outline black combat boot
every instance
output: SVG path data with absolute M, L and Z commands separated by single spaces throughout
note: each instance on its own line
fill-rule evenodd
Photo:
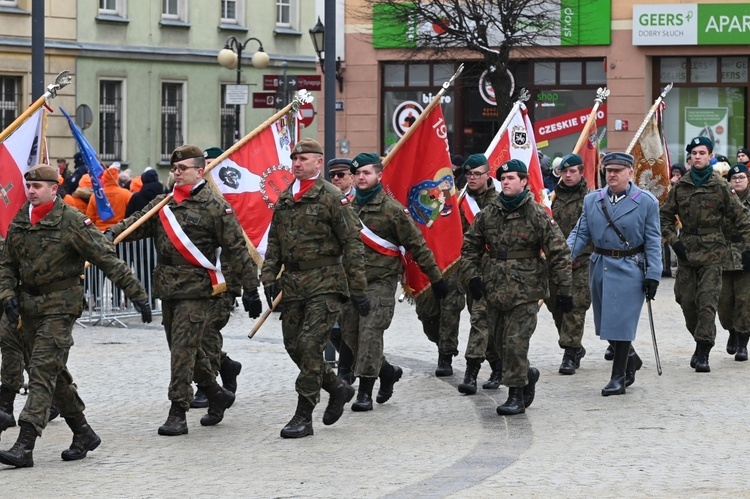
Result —
M 747 345 L 750 338 L 750 333 L 738 333 L 737 338 L 737 348 L 735 358 L 736 361 L 748 361 L 748 350 Z
M 509 393 L 508 398 L 505 403 L 497 407 L 496 411 L 498 415 L 513 415 L 520 414 L 525 412 L 523 391 L 525 387 L 509 387 Z
M 298 405 L 294 416 L 280 432 L 281 438 L 300 438 L 313 435 L 312 416 L 314 405 L 301 395 L 298 395 Z
M 18 438 L 15 444 L 7 451 L 0 451 L 0 463 L 20 468 L 27 467 L 33 467 L 33 451 L 36 439 L 38 435 L 32 424 L 24 421 L 19 421 L 20 430 Z
M 392 365 L 385 361 L 381 367 L 379 374 L 380 384 L 376 399 L 377 403 L 382 404 L 388 401 L 392 396 L 395 383 L 399 381 L 403 375 L 403 371 L 401 367 Z
M 559 373 L 566 375 L 573 375 L 580 366 L 580 362 L 587 352 L 582 346 L 577 348 L 571 347 L 566 347 L 562 361 L 562 362 L 559 368 Z
M 4 385 L 0 385 L 0 433 L 8 428 L 16 426 L 16 422 L 13 414 L 14 402 L 16 392 Z
M 603 396 L 626 394 L 626 371 L 630 350 L 631 341 L 613 341 L 614 345 L 614 355 L 611 378 L 608 384 L 603 388 L 601 392 Z
M 355 389 L 345 382 L 336 377 L 333 383 L 323 387 L 329 394 L 329 401 L 323 416 L 323 425 L 331 425 L 338 421 L 342 415 L 344 410 L 344 405 L 352 399 L 355 393 Z
M 351 386 L 355 380 L 354 371 L 353 373 L 354 358 L 353 353 L 343 340 L 340 345 L 339 354 L 338 371 L 337 376 Z
M 186 411 L 182 408 L 178 402 L 173 401 L 165 424 L 159 427 L 158 432 L 159 435 L 170 436 L 176 436 L 186 434 L 188 434 L 188 428 L 186 420 Z
M 608 345 L 604 355 L 605 360 L 612 361 L 614 358 L 614 349 L 613 342 L 609 341 L 609 345 Z
M 527 408 L 533 403 L 535 396 L 535 386 L 538 381 L 540 376 L 540 372 L 535 367 L 530 367 L 527 372 L 528 383 L 523 389 L 524 407 Z
M 360 377 L 359 382 L 359 386 L 357 396 L 357 400 L 351 405 L 351 410 L 357 412 L 365 412 L 373 409 L 372 392 L 376 378 L 370 378 Z
M 202 387 L 207 396 L 209 401 L 208 413 L 201 418 L 200 423 L 203 426 L 212 426 L 217 424 L 223 420 L 224 412 L 232 406 L 235 400 L 235 394 L 229 390 L 218 385 L 215 381 L 212 386 Z
M 628 387 L 632 385 L 635 381 L 635 377 L 636 371 L 640 370 L 643 364 L 643 362 L 634 349 L 631 344 L 630 352 L 628 358 L 626 369 L 626 377 L 625 386 Z
M 491 370 L 492 368 L 491 374 L 489 380 L 485 382 L 482 386 L 483 389 L 498 389 L 501 383 L 502 369 L 502 361 L 500 360 L 490 361 Z
M 223 387 L 233 393 L 235 393 L 237 388 L 237 376 L 241 373 L 242 365 L 240 362 L 232 360 L 228 355 L 225 355 L 221 362 L 219 372 L 222 381 Z
M 453 375 L 452 360 L 453 356 L 450 354 L 439 354 L 437 368 L 435 372 L 435 377 L 447 377 Z
M 190 404 L 190 408 L 207 408 L 209 404 L 208 399 L 205 393 L 199 388 L 197 388 L 194 396 Z
M 695 367 L 695 372 L 710 372 L 709 357 L 710 350 L 712 349 L 712 345 L 707 342 L 698 342 L 697 347 L 697 353 Z
M 690 368 L 695 368 L 697 363 L 698 356 L 699 350 L 699 346 L 698 342 L 696 342 L 696 346 L 694 352 L 691 357 L 690 364 Z
M 65 417 L 66 422 L 74 434 L 72 442 L 69 449 L 62 451 L 61 458 L 65 461 L 70 461 L 84 459 L 87 455 L 88 451 L 93 451 L 100 445 L 101 439 L 93 430 L 89 425 L 83 413 L 79 413 L 74 416 Z
M 476 393 L 477 389 L 477 377 L 481 367 L 481 361 L 474 359 L 468 359 L 466 365 L 465 377 L 463 381 L 464 382 L 458 385 L 458 391 L 463 394 L 471 395 Z
M 733 355 L 737 353 L 738 345 L 738 333 L 734 330 L 729 330 L 729 335 L 726 347 L 727 354 Z

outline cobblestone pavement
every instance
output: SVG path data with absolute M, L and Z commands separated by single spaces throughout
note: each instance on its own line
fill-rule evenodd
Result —
M 505 388 L 465 397 L 456 391 L 465 364 L 461 356 L 454 361 L 455 377 L 435 378 L 436 348 L 426 340 L 411 305 L 400 303 L 385 341 L 389 359 L 405 368 L 392 400 L 365 414 L 346 411 L 339 423 L 326 428 L 321 421 L 326 395 L 314 414 L 315 436 L 298 440 L 282 440 L 278 433 L 295 411 L 295 369 L 284 350 L 276 313 L 251 341 L 246 336 L 252 324 L 245 314 L 236 313 L 225 332 L 225 349 L 243 365 L 236 402 L 220 425 L 206 429 L 199 424 L 203 409 L 188 412 L 189 435 L 163 438 L 155 431 L 167 417 L 168 353 L 162 327 L 128 321 L 129 328 L 76 327 L 69 365 L 86 404 L 89 422 L 102 438 L 102 445 L 81 462 L 62 462 L 60 452 L 70 444 L 71 433 L 62 420 L 52 421 L 34 451 L 35 468 L 22 470 L 0 467 L 0 498 L 57 497 L 383 497 L 659 497 L 748 495 L 744 461 L 750 450 L 746 425 L 750 362 L 740 363 L 724 352 L 726 333 L 721 330 L 711 357 L 712 373 L 698 374 L 687 366 L 694 347 L 673 297 L 673 279 L 665 279 L 653 305 L 664 373 L 660 378 L 656 373 L 645 307 L 635 345 L 645 364 L 625 396 L 602 397 L 599 392 L 609 378 L 611 364 L 603 359 L 605 344 L 594 337 L 591 316 L 583 340 L 588 352 L 574 377 L 556 373 L 562 356 L 550 315 L 543 307 L 531 346 L 530 360 L 541 372 L 535 403 L 524 416 L 498 417 L 494 408 L 507 397 Z M 10 447 L 18 432 L 16 427 L 3 433 L 2 449 Z M 461 325 L 461 351 L 466 342 L 469 324 L 465 310 Z M 479 374 L 482 381 L 490 374 L 487 363 Z M 16 416 L 26 398 L 16 398 Z

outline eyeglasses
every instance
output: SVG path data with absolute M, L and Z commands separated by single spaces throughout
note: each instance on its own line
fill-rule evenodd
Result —
M 330 176 L 333 178 L 343 178 L 350 173 L 345 171 L 340 171 L 338 172 L 330 172 Z
M 489 171 L 488 169 L 487 171 L 481 172 L 468 172 L 466 173 L 466 177 L 471 178 L 478 178 L 488 173 Z
M 194 168 L 195 169 L 201 168 L 202 167 L 192 166 L 178 165 L 174 165 L 170 168 L 170 172 L 174 173 L 178 170 L 183 173 L 188 169 Z
M 745 175 L 733 175 L 731 179 L 734 182 L 739 182 L 747 180 L 749 178 Z

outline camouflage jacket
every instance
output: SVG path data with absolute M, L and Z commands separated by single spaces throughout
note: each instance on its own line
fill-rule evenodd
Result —
M 0 258 L 0 299 L 2 303 L 15 295 L 17 286 L 22 315 L 43 315 L 68 314 L 79 316 L 83 310 L 83 289 L 79 278 L 84 272 L 84 265 L 87 260 L 101 269 L 132 300 L 147 300 L 147 293 L 128 266 L 116 256 L 113 246 L 85 215 L 56 198 L 54 208 L 35 225 L 31 226 L 28 201 L 20 210 L 9 226 L 5 247 Z M 39 288 L 58 284 L 64 281 L 75 281 L 69 287 L 41 294 Z M 28 291 L 35 287 L 37 291 Z
M 721 229 L 725 220 L 733 224 L 735 234 L 743 240 L 743 249 L 750 249 L 750 219 L 739 199 L 732 192 L 727 182 L 717 174 L 712 175 L 700 188 L 696 186 L 688 173 L 682 177 L 672 188 L 660 209 L 660 216 L 662 235 L 671 246 L 679 240 L 683 242 L 688 256 L 688 264 L 696 266 L 718 264 L 727 262 L 728 244 Z M 682 228 L 678 236 L 676 227 L 676 215 L 682 223 Z
M 570 251 L 561 231 L 542 206 L 534 202 L 532 193 L 528 193 L 516 210 L 509 213 L 498 197 L 480 212 L 464 237 L 462 252 L 462 271 L 467 281 L 476 276 L 482 277 L 487 293 L 488 303 L 496 305 L 507 311 L 518 305 L 546 298 L 548 294 L 547 271 L 548 267 L 559 294 L 570 296 L 572 283 Z M 541 250 L 546 254 L 547 264 L 540 256 L 504 259 L 500 256 L 507 252 L 537 252 Z M 489 251 L 489 258 L 482 257 Z
M 748 243 L 743 239 L 741 234 L 735 230 L 735 225 L 733 220 L 725 219 L 723 229 L 724 234 L 729 244 L 729 250 L 727 253 L 728 257 L 724 264 L 724 270 L 742 271 L 743 270 L 741 253 L 748 248 Z M 750 188 L 740 195 L 737 195 L 743 206 L 746 212 L 750 214 Z
M 563 234 L 566 238 L 572 231 L 579 219 L 583 210 L 584 197 L 589 193 L 586 179 L 581 179 L 580 183 L 573 187 L 568 187 L 561 183 L 555 188 L 555 198 L 551 205 L 553 217 Z M 587 264 L 591 253 L 593 252 L 593 242 L 586 245 L 581 253 L 573 264 L 576 268 L 582 264 Z
M 189 197 L 178 204 L 173 198 L 167 203 L 180 226 L 192 242 L 210 262 L 215 262 L 217 249 L 221 248 L 220 258 L 224 274 L 233 274 L 233 279 L 239 281 L 244 289 L 256 289 L 258 285 L 258 270 L 250 255 L 238 220 L 232 208 L 222 195 L 211 190 L 210 186 L 205 183 L 195 188 Z M 157 213 L 127 237 L 127 241 L 153 237 L 157 255 L 157 263 L 153 277 L 154 293 L 158 298 L 171 300 L 209 298 L 212 294 L 212 286 L 207 270 L 187 263 L 167 235 Z M 146 207 L 109 229 L 116 237 L 166 197 L 161 194 L 151 201 Z
M 497 197 L 498 193 L 494 186 L 494 182 L 489 182 L 488 188 L 482 193 L 477 195 L 467 188 L 466 192 L 466 196 L 470 196 L 474 199 L 481 210 Z M 467 218 L 464 216 L 463 207 L 460 211 L 461 215 L 462 231 L 466 232 L 470 225 Z
M 407 210 L 397 201 L 389 197 L 381 190 L 373 199 L 364 206 L 360 206 L 355 199 L 352 207 L 359 217 L 363 224 L 379 236 L 397 246 L 403 246 L 422 270 L 433 283 L 441 279 L 442 274 L 436 263 L 432 251 L 428 248 L 421 232 L 408 214 Z M 401 257 L 384 255 L 365 244 L 364 250 L 366 279 L 368 283 L 391 276 L 399 275 L 404 272 Z
M 311 188 L 295 203 L 291 190 L 294 184 L 281 193 L 275 207 L 269 232 L 266 254 L 260 280 L 265 284 L 273 282 L 284 264 L 286 268 L 280 278 L 284 300 L 303 300 L 321 294 L 340 294 L 345 301 L 350 292 L 355 295 L 366 295 L 366 282 L 364 266 L 364 248 L 359 233 L 361 226 L 347 199 L 339 189 L 319 176 Z M 292 268 L 298 265 L 314 267 L 303 270 Z M 315 262 L 333 261 L 324 265 Z

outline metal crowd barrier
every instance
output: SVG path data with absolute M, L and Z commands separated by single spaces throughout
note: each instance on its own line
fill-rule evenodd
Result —
M 85 270 L 84 289 L 84 294 L 86 301 L 86 308 L 77 322 L 84 327 L 90 325 L 128 327 L 121 319 L 132 317 L 140 317 L 140 313 L 135 310 L 132 304 L 120 289 L 113 284 L 98 267 L 91 265 Z M 152 308 L 153 315 L 161 315 L 161 301 L 152 296 L 152 282 L 153 270 L 156 264 L 156 254 L 152 238 L 132 242 L 122 242 L 115 246 L 116 253 L 133 271 L 136 277 L 144 286 L 147 292 Z

